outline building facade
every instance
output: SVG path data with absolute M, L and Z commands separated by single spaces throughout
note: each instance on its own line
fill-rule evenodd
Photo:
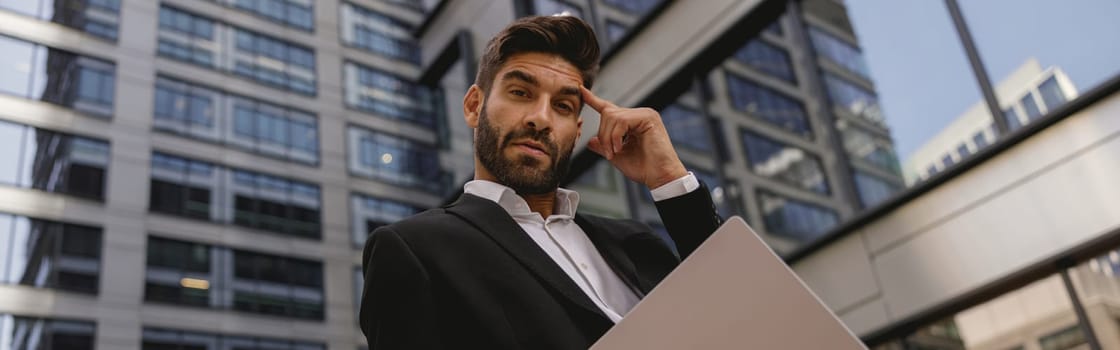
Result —
M 798 250 L 903 189 L 905 183 L 871 75 L 842 0 L 773 1 L 543 0 L 57 0 L 0 1 L 0 46 L 6 54 L 0 64 L 0 286 L 1 343 L 20 347 L 125 349 L 208 348 L 356 349 L 366 343 L 357 325 L 362 243 L 372 229 L 449 201 L 472 175 L 471 132 L 461 119 L 461 97 L 473 80 L 477 57 L 492 34 L 520 15 L 568 13 L 595 25 L 606 58 L 596 92 L 620 105 L 657 107 L 686 166 L 710 186 L 722 214 L 744 216 L 780 254 Z M 648 191 L 626 180 L 603 161 L 581 162 L 569 185 L 582 193 L 581 210 L 610 217 L 629 217 L 660 227 Z M 857 330 L 870 332 L 898 318 L 861 323 L 864 311 L 893 300 L 833 304 Z M 1034 113 L 1021 97 L 1030 95 L 1039 113 L 1049 112 L 1044 76 L 1007 106 L 1026 117 Z M 969 346 L 999 348 L 1005 335 L 973 331 Z M 808 266 L 802 275 L 823 295 L 833 295 Z M 585 138 L 597 127 L 596 115 L 585 110 Z M 965 330 L 969 318 L 964 316 L 949 329 Z M 1058 334 L 1051 327 L 1023 339 Z M 1062 88 L 1066 101 L 1078 95 Z

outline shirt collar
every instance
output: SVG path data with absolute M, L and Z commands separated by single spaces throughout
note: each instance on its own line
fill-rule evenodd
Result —
M 513 189 L 498 183 L 486 180 L 471 180 L 464 185 L 464 193 L 474 195 L 495 202 L 512 216 L 533 213 L 527 203 Z M 556 200 L 553 215 L 557 215 L 569 217 L 574 217 L 579 201 L 579 194 L 575 191 L 562 188 L 558 188 L 556 192 Z

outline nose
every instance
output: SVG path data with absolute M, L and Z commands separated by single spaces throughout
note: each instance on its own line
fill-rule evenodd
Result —
M 547 98 L 541 98 L 533 104 L 524 119 L 525 126 L 538 131 L 550 128 L 552 119 L 551 116 L 550 100 Z

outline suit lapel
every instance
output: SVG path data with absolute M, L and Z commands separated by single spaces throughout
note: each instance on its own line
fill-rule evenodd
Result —
M 576 304 L 605 318 L 604 314 L 555 262 L 541 249 L 501 207 L 491 201 L 469 194 L 464 194 L 455 202 L 448 206 L 446 210 L 468 222 L 488 236 L 542 281 Z
M 635 265 L 623 248 L 625 240 L 638 232 L 632 232 L 619 228 L 610 228 L 600 220 L 595 220 L 587 216 L 577 215 L 575 221 L 587 235 L 601 255 L 608 263 L 614 271 L 618 275 L 642 298 L 652 287 L 652 283 L 639 276 Z

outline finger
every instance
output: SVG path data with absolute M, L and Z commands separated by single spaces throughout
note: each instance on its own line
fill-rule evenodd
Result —
M 616 107 L 613 103 L 604 99 L 600 98 L 593 93 L 585 87 L 580 86 L 581 91 L 584 102 L 593 109 L 602 114 L 604 109 Z
M 612 147 L 611 149 L 613 153 L 617 153 L 621 151 L 624 145 L 623 139 L 628 132 L 630 128 L 624 120 L 620 120 L 617 118 L 615 118 L 615 122 L 610 133 L 610 143 Z
M 612 159 L 615 152 L 615 147 L 613 135 L 613 132 L 617 124 L 617 119 L 613 116 L 607 116 L 600 119 L 600 127 L 597 136 L 606 154 L 607 159 Z
M 588 145 L 588 149 L 598 154 L 604 158 L 608 158 L 602 144 L 598 136 L 594 136 L 589 140 Z

